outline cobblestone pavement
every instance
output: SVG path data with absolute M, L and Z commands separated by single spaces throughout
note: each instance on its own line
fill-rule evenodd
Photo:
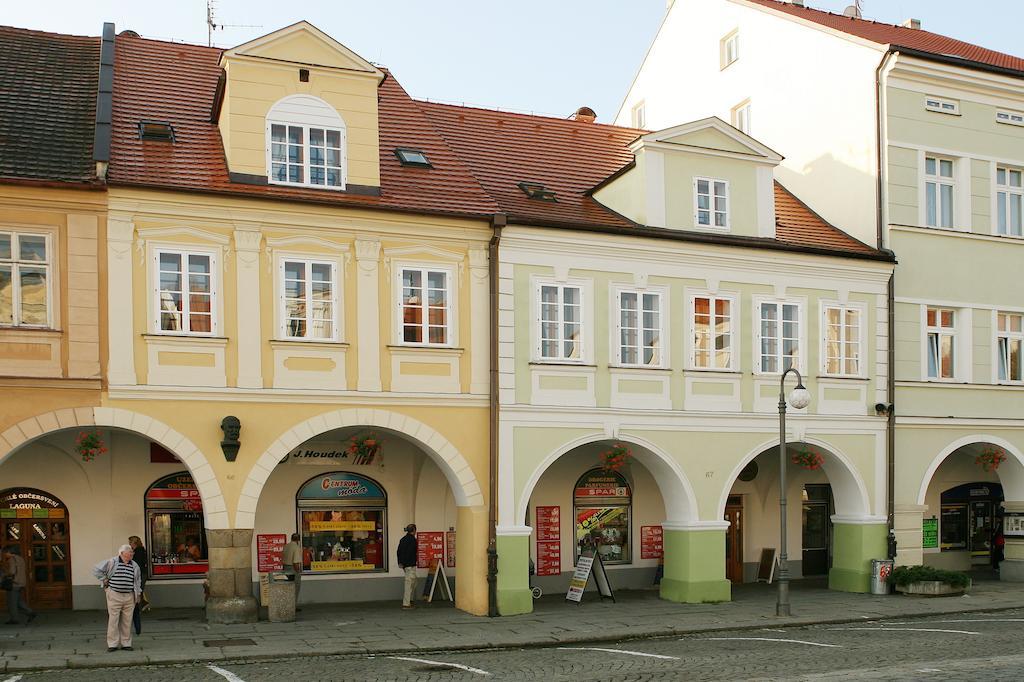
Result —
M 246 661 L 246 672 L 259 678 L 262 660 L 304 657 L 300 665 L 320 665 L 309 679 L 339 679 L 330 671 L 329 656 L 341 656 L 366 674 L 363 679 L 404 679 L 413 665 L 430 666 L 386 657 L 429 658 L 428 653 L 491 649 L 510 650 L 501 661 L 506 671 L 555 655 L 569 669 L 600 676 L 617 664 L 601 652 L 549 649 L 558 646 L 628 646 L 628 641 L 667 636 L 709 636 L 718 631 L 776 629 L 780 627 L 937 616 L 950 613 L 969 619 L 976 612 L 1024 607 L 1024 586 L 994 581 L 978 582 L 969 596 L 939 599 L 835 593 L 805 581 L 793 584 L 793 618 L 778 619 L 774 615 L 775 589 L 760 585 L 740 586 L 729 603 L 692 605 L 664 602 L 653 592 L 620 593 L 615 604 L 588 593 L 582 605 L 571 605 L 558 596 L 538 600 L 534 614 L 488 619 L 459 612 L 449 605 L 435 604 L 406 613 L 393 603 L 306 606 L 295 623 L 260 623 L 233 625 L 205 625 L 199 609 L 166 609 L 150 614 L 132 652 L 106 653 L 104 612 L 45 612 L 29 627 L 0 626 L 0 681 L 39 669 L 188 664 L 236 665 L 232 661 Z M 723 654 L 724 663 L 743 658 L 733 649 L 750 645 L 706 642 L 699 655 Z M 633 666 L 671 660 L 635 657 L 620 664 Z M 519 647 L 550 647 L 523 654 L 518 659 L 513 651 Z M 811 647 L 811 653 L 839 655 L 828 647 Z M 987 653 L 1004 653 L 986 643 L 975 645 Z M 372 662 L 353 664 L 353 657 L 374 655 Z M 470 660 L 489 660 L 486 654 L 462 653 Z M 964 635 L 967 640 L 982 639 L 976 635 Z M 451 674 L 437 668 L 435 675 Z
M 52 680 L 83 682 L 130 678 L 137 682 L 165 682 L 187 680 L 266 682 L 283 679 L 380 681 L 387 680 L 609 680 L 1003 680 L 1023 678 L 1024 654 L 998 655 L 1003 652 L 1024 651 L 1024 609 L 958 616 L 863 621 L 851 624 L 722 631 L 678 637 L 486 651 L 442 651 L 386 656 L 307 657 L 269 661 L 201 663 L 185 665 L 22 673 L 21 682 Z M 10 676 L 0 682 L 12 682 L 19 677 Z

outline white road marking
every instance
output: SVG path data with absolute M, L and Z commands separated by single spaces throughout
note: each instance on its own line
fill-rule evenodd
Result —
M 18 675 L 13 677 L 12 677 L 5 680 L 2 682 L 17 682 L 22 679 L 23 675 Z
M 232 672 L 212 664 L 207 666 L 210 670 L 223 677 L 230 682 L 244 682 L 244 680 Z
M 923 673 L 937 673 L 942 672 L 941 670 L 937 669 L 925 668 L 927 669 L 920 669 L 916 670 L 916 672 Z
M 1024 622 L 1024 618 L 996 618 L 994 619 L 964 619 L 948 620 L 930 621 L 936 623 L 962 623 L 985 622 Z
M 392 659 L 419 663 L 436 666 L 452 667 L 477 674 L 487 676 L 492 674 L 484 670 L 465 665 L 417 658 L 396 656 L 391 656 Z
M 802 644 L 812 646 L 832 648 L 842 648 L 842 645 L 828 644 L 805 641 L 800 640 L 776 638 L 752 637 L 715 637 L 713 638 L 702 638 L 698 641 L 757 641 L 776 642 Z
M 786 630 L 784 629 L 772 629 L 764 628 L 766 629 L 761 629 L 761 631 L 766 632 L 786 632 Z
M 627 650 L 614 649 L 610 648 L 590 647 L 558 647 L 559 650 L 564 650 L 598 651 L 602 652 L 622 654 L 637 656 L 654 658 L 666 660 L 679 660 L 679 657 Z
M 339 622 L 333 624 L 338 627 L 342 626 L 346 626 L 356 624 L 356 621 L 342 621 L 344 622 Z
M 980 635 L 980 632 L 946 629 L 924 628 L 882 627 L 875 628 L 869 627 L 854 627 L 850 628 L 829 628 L 833 631 L 872 631 L 876 632 L 897 631 L 931 632 L 955 634 L 976 635 Z

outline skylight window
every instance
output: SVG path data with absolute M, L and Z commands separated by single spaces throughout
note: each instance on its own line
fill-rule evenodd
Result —
M 173 143 L 175 139 L 173 126 L 167 122 L 143 120 L 139 122 L 139 137 L 143 140 L 147 140 L 169 142 Z
M 520 182 L 518 186 L 527 196 L 528 198 L 533 199 L 553 202 L 557 201 L 555 190 L 548 189 L 541 183 Z
M 407 148 L 396 148 L 394 151 L 401 164 L 405 166 L 428 168 L 432 168 L 432 164 L 429 161 L 424 152 L 415 149 Z

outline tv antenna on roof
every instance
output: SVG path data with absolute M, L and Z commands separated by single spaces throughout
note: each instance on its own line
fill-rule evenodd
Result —
M 216 23 L 215 16 L 216 4 L 217 0 L 207 0 L 207 14 L 208 36 L 208 46 L 212 48 L 212 40 L 213 32 L 218 29 L 222 30 L 226 28 L 262 28 L 262 25 L 238 25 L 220 24 Z

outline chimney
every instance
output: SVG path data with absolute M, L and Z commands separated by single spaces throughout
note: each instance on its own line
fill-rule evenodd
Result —
M 921 20 L 914 18 L 909 18 L 901 24 L 901 26 L 912 29 L 917 30 L 921 30 Z
M 791 0 L 791 4 L 796 5 L 794 6 L 804 7 L 804 0 Z
M 597 116 L 593 109 L 583 106 L 576 111 L 572 117 L 575 120 L 588 123 L 592 123 L 596 120 Z

